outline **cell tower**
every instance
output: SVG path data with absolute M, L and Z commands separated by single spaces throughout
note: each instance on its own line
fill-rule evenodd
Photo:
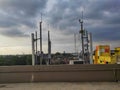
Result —
M 80 24 L 81 28 L 80 32 L 79 33 L 81 34 L 82 48 L 82 60 L 83 60 L 85 64 L 90 63 L 91 63 L 93 62 L 89 59 L 91 58 L 92 60 L 92 55 L 91 57 L 92 53 L 91 55 L 92 51 L 92 38 L 91 40 L 92 36 L 91 35 L 93 34 L 89 34 L 87 30 L 84 29 L 83 24 L 83 11 L 82 13 L 82 19 L 79 19 Z M 90 36 L 89 37 L 89 35 L 90 35 Z
M 38 38 L 38 36 L 37 36 L 37 30 L 34 35 L 34 33 L 31 34 L 31 37 L 32 37 L 32 65 L 34 66 L 35 64 L 39 64 L 40 61 L 40 65 L 42 65 L 44 63 L 45 65 L 46 63 L 43 62 L 43 59 L 44 59 L 44 55 L 42 50 L 42 14 L 41 14 L 41 21 L 40 21 L 40 37 Z M 47 61 L 47 64 L 51 64 L 51 40 L 50 40 L 50 32 L 48 31 L 48 61 Z M 38 51 L 38 48 L 37 45 L 38 43 L 37 40 L 39 40 L 40 39 L 40 51 Z M 39 58 L 38 58 L 39 55 Z M 41 58 L 39 59 L 39 58 Z

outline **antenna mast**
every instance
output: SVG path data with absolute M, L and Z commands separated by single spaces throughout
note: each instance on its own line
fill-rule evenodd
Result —
M 81 34 L 82 46 L 82 58 L 84 61 L 84 36 L 83 38 L 84 34 L 83 23 L 83 10 L 82 13 L 82 21 L 80 18 L 79 20 L 81 27 L 80 34 Z

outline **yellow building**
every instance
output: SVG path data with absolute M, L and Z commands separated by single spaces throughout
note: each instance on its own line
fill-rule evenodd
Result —
M 116 61 L 116 56 L 117 55 L 113 54 L 111 56 L 111 64 L 116 64 L 117 60 Z
M 98 45 L 100 46 L 96 46 L 95 54 L 94 59 L 94 64 L 110 64 L 111 63 L 111 59 L 110 46 L 108 45 Z
M 115 49 L 115 53 L 116 55 L 120 55 L 120 47 L 116 47 Z
M 120 63 L 120 47 L 116 47 L 115 50 L 116 61 L 119 65 Z
M 109 45 L 98 45 L 97 47 L 96 45 L 96 49 L 95 52 L 93 56 L 93 60 L 94 64 L 120 64 L 120 47 L 116 47 L 114 51 L 113 49 L 111 52 L 110 47 Z

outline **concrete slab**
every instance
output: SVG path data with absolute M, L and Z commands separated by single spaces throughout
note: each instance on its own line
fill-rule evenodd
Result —
M 40 83 L 16 83 L 4 84 L 0 84 L 0 90 L 120 90 L 120 82 L 116 83 L 117 82 L 42 82 Z

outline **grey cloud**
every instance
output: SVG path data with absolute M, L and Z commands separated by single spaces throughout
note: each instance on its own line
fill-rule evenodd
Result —
M 80 30 L 80 26 L 78 20 L 80 17 L 81 19 L 81 13 L 80 8 L 85 8 L 84 15 L 84 20 L 86 21 L 84 25 L 87 30 L 92 32 L 94 36 L 95 39 L 93 40 L 118 40 L 120 37 L 120 33 L 116 33 L 114 34 L 112 33 L 116 31 L 119 32 L 120 26 L 120 4 L 119 6 L 120 0 L 86 0 L 75 0 L 77 1 L 71 0 L 62 0 L 60 1 L 59 1 L 54 5 L 52 10 L 50 12 L 50 16 L 49 14 L 50 19 L 48 19 L 51 25 L 57 26 L 61 29 L 59 30 L 65 30 L 69 33 L 66 33 L 66 35 L 69 34 L 73 34 L 74 32 L 78 32 L 79 28 Z M 99 25 L 95 27 L 92 27 L 93 24 L 95 24 L 98 23 Z M 88 22 L 90 21 L 96 21 L 94 22 Z
M 57 0 L 53 7 L 50 11 L 47 12 L 47 15 L 44 16 L 44 18 L 47 18 L 47 21 L 54 29 L 59 30 L 65 30 L 65 35 L 71 35 L 77 32 L 79 32 L 80 28 L 80 23 L 79 25 L 78 19 L 81 18 L 81 9 L 84 8 L 84 28 L 93 33 L 93 36 L 95 41 L 100 40 L 104 40 L 102 39 L 109 40 L 118 40 L 120 37 L 119 28 L 120 30 L 120 4 L 119 6 L 120 0 Z M 30 28 L 36 27 L 37 23 L 36 22 L 37 16 L 40 16 L 40 12 L 46 12 L 46 6 L 47 0 L 23 0 L 25 1 L 17 0 L 1 0 L 3 1 L 0 5 L 0 17 L 3 17 L 1 18 L 0 19 L 0 27 L 4 28 L 8 28 L 6 29 L 13 27 L 21 28 L 21 25 L 25 25 Z M 5 32 L 1 34 L 12 36 L 12 34 L 7 34 L 7 32 L 11 33 L 11 31 L 7 30 L 9 31 L 3 31 Z M 17 30 L 18 36 L 22 34 L 24 35 L 25 34 L 20 32 L 22 31 Z M 95 24 L 98 24 L 98 26 L 95 26 Z M 59 26 L 59 29 L 55 29 L 58 28 Z M 117 33 L 115 32 L 116 30 L 117 32 Z
M 27 37 L 27 35 L 25 35 L 22 31 L 21 33 L 20 29 L 24 29 L 21 27 L 24 26 L 33 30 L 36 28 L 37 28 L 37 23 L 36 23 L 37 21 L 36 20 L 37 16 L 40 16 L 40 14 L 43 10 L 44 11 L 47 1 L 48 0 L 23 0 L 25 1 L 17 0 L 1 0 L 0 3 L 0 28 L 7 29 L 4 31 L 0 31 L 2 35 L 8 36 L 11 37 Z M 25 28 L 24 31 L 25 32 L 27 31 L 28 33 L 28 30 L 25 31 Z M 18 29 L 16 28 L 19 28 L 19 31 Z
M 39 13 L 42 12 L 45 7 L 47 0 L 23 0 L 25 1 L 17 0 L 2 0 L 1 4 L 0 5 L 0 10 L 4 13 L 5 11 L 6 15 L 2 14 L 0 16 L 4 18 L 2 20 L 1 18 L 0 21 L 2 27 L 7 27 L 8 24 L 8 27 L 16 26 L 16 24 L 19 25 L 23 24 L 29 27 L 31 27 L 31 28 L 36 26 L 35 21 L 36 18 Z M 4 19 L 4 23 L 2 23 L 3 20 Z
M 98 28 L 93 28 L 96 30 L 91 29 L 93 30 L 89 30 L 93 33 L 93 40 L 96 41 L 107 41 L 105 40 L 110 41 L 116 41 L 120 40 L 120 30 L 117 26 L 116 28 L 114 27 L 96 27 Z
M 29 18 L 35 16 L 38 11 L 40 12 L 40 10 L 41 12 L 43 8 L 44 10 L 45 5 L 47 1 L 48 0 L 23 0 L 25 1 L 17 0 L 3 0 L 1 4 L 1 8 L 5 9 L 4 10 L 4 11 L 8 11 L 9 13 L 14 15 L 15 13 L 16 16 L 26 18 L 24 17 Z
M 4 30 L 0 31 L 0 35 L 1 34 L 8 37 L 28 37 L 30 36 L 21 31 L 17 29 L 10 29 L 8 30 Z
M 69 30 L 71 27 L 72 26 L 73 27 L 77 25 L 75 24 L 79 25 L 77 23 L 79 22 L 77 21 L 80 17 L 81 16 L 81 12 L 77 11 L 77 9 L 78 9 L 83 6 L 81 5 L 85 3 L 84 2 L 83 0 L 79 0 L 73 1 L 75 0 L 70 0 L 64 1 L 66 0 L 60 0 L 62 1 L 58 1 L 58 3 L 57 3 L 52 7 L 54 8 L 50 11 L 50 13 L 51 11 L 50 16 L 49 22 L 53 25 L 56 24 L 54 25 L 61 27 L 59 28 L 64 30 L 68 27 L 70 27 Z

